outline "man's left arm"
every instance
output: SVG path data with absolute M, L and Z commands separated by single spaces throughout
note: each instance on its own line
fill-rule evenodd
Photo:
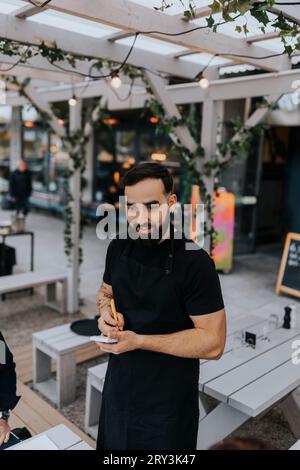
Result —
M 110 353 L 119 354 L 136 349 L 141 349 L 163 353 L 179 357 L 187 358 L 208 359 L 219 359 L 222 355 L 224 350 L 226 335 L 226 323 L 225 311 L 224 309 L 204 315 L 190 315 L 195 327 L 175 333 L 159 335 L 142 335 L 129 331 L 118 332 L 112 331 L 108 334 L 109 337 L 118 339 L 119 343 L 111 345 L 98 343 L 102 350 Z

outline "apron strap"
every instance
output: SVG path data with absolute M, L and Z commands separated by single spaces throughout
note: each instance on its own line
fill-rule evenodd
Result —
M 173 213 L 170 213 L 170 249 L 168 254 L 167 257 L 165 268 L 165 274 L 167 275 L 171 274 L 171 273 L 173 269 L 174 249 L 174 228 L 173 217 Z

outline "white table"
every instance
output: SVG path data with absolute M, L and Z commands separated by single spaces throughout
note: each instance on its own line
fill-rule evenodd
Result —
M 295 442 L 292 447 L 291 446 L 289 450 L 298 450 L 299 452 L 300 448 L 300 440 L 299 440 Z
M 33 386 L 50 400 L 58 406 L 58 408 L 69 404 L 75 400 L 76 384 L 76 352 L 87 347 L 91 343 L 89 337 L 75 334 L 70 330 L 70 323 L 37 332 L 32 335 L 33 359 Z M 56 380 L 51 379 L 51 359 L 55 360 L 57 365 Z
M 264 412 L 273 405 L 287 396 L 300 385 L 300 367 L 292 363 L 291 357 L 294 350 L 291 346 L 295 340 L 300 340 L 300 330 L 281 328 L 282 322 L 280 317 L 279 328 L 269 334 L 270 341 L 263 341 L 263 327 L 267 321 L 263 318 L 251 315 L 236 319 L 230 319 L 228 326 L 228 335 L 224 354 L 219 361 L 201 361 L 199 386 L 200 394 L 200 416 L 197 449 L 206 449 L 215 443 L 223 439 L 249 419 L 255 417 Z M 242 330 L 257 333 L 257 344 L 255 349 L 245 346 L 234 348 L 234 331 Z M 207 401 L 207 395 L 218 400 L 219 404 L 211 410 Z
M 46 436 L 57 446 L 59 450 L 95 450 L 90 446 L 77 435 L 66 426 L 62 424 L 54 427 L 45 432 L 38 434 L 27 440 L 23 441 L 19 444 L 10 447 L 5 450 L 18 450 L 18 447 L 25 443 L 31 443 L 31 448 L 35 440 L 42 436 Z

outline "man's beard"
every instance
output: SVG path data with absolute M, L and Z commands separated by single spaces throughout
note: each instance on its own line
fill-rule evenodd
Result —
M 152 247 L 158 244 L 167 230 L 166 224 L 163 223 L 155 227 L 155 230 L 153 230 L 154 235 L 155 233 L 155 237 L 156 238 L 152 237 L 152 231 L 148 230 L 148 233 L 144 233 L 139 235 L 137 239 L 133 240 L 137 245 L 138 246 L 148 247 Z

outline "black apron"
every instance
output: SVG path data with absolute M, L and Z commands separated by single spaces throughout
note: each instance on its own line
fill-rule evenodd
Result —
M 198 399 L 199 359 L 181 358 L 161 353 L 141 350 L 136 350 L 118 355 L 110 355 L 108 367 L 103 390 L 97 446 L 97 450 L 159 450 L 196 449 L 199 412 Z M 171 230 L 170 250 L 167 255 L 165 267 L 148 267 L 129 257 L 133 242 L 129 240 L 120 258 L 112 271 L 112 288 L 117 310 L 125 316 L 125 329 L 142 334 L 169 334 L 194 327 L 182 301 L 182 297 L 177 289 L 173 278 L 172 271 L 174 253 L 173 230 Z

